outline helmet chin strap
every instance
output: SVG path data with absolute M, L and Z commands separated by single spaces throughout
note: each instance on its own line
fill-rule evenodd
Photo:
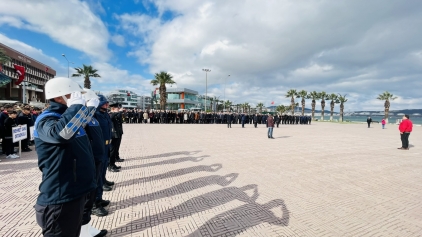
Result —
M 66 96 L 61 96 L 63 100 L 67 103 L 67 99 L 68 100 Z

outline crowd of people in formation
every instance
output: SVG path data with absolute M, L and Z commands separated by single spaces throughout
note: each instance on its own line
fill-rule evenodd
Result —
M 123 110 L 122 117 L 125 123 L 147 123 L 170 124 L 225 124 L 229 123 L 234 124 L 266 124 L 267 122 L 268 114 L 257 113 L 253 114 L 249 113 L 209 112 L 184 112 L 164 110 L 146 110 L 134 109 L 132 110 Z M 307 116 L 283 114 L 283 115 L 274 115 L 274 121 L 277 126 L 280 124 L 311 124 L 311 116 Z
M 108 211 L 104 208 L 110 204 L 110 200 L 103 200 L 103 191 L 113 191 L 114 182 L 106 180 L 106 172 L 119 172 L 121 168 L 116 162 L 123 162 L 119 154 L 119 149 L 123 134 L 123 122 L 122 109 L 116 104 L 110 104 L 104 95 L 96 95 L 93 90 L 83 89 L 74 81 L 68 78 L 58 77 L 48 81 L 45 86 L 45 94 L 49 104 L 45 110 L 34 119 L 34 138 L 38 161 L 38 166 L 42 174 L 42 180 L 39 186 L 39 194 L 34 208 L 37 223 L 42 229 L 42 234 L 46 236 L 99 237 L 107 235 L 107 230 L 98 230 L 90 225 L 91 215 L 104 216 L 108 215 Z M 14 116 L 15 112 L 11 111 L 10 117 Z M 5 124 L 9 123 L 6 118 Z

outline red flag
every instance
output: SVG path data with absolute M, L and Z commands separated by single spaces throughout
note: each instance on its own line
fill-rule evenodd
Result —
M 47 66 L 45 71 L 48 72 L 49 68 Z
M 272 101 L 271 103 L 273 106 L 274 102 L 274 101 Z
M 127 92 L 127 96 L 130 96 L 130 94 L 131 93 Z
M 16 85 L 18 85 L 24 80 L 25 76 L 25 67 L 14 64 L 14 69 L 15 67 L 16 73 L 18 73 L 19 74 L 18 81 L 15 82 Z

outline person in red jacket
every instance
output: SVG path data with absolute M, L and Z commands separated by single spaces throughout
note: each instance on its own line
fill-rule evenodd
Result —
M 401 147 L 397 149 L 404 150 L 409 150 L 409 141 L 408 141 L 410 133 L 412 132 L 412 129 L 413 125 L 410 119 L 409 120 L 409 115 L 404 115 L 402 121 L 399 126 L 399 130 L 401 135 L 402 147 Z

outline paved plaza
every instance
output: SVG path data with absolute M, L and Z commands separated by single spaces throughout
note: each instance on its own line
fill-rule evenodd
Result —
M 415 127 L 410 137 L 411 146 L 409 151 L 396 150 L 401 146 L 397 125 L 388 125 L 384 131 L 379 124 L 369 130 L 365 124 L 337 124 L 316 122 L 311 125 L 282 125 L 274 130 L 274 141 L 267 138 L 265 124 L 256 129 L 250 124 L 243 129 L 235 124 L 230 130 L 224 125 L 198 125 L 124 124 L 125 132 L 120 153 L 126 161 L 122 163 L 122 171 L 118 173 L 108 173 L 108 179 L 117 182 L 112 192 L 105 192 L 105 198 L 112 201 L 107 209 L 111 213 L 106 217 L 100 218 L 93 216 L 92 225 L 110 230 L 108 236 L 253 236 L 401 236 L 422 236 L 422 127 Z M 37 197 L 41 174 L 37 167 L 36 152 L 23 153 L 21 160 L 7 160 L 2 156 L 0 165 L 0 236 L 41 236 L 41 231 L 36 223 L 33 206 Z

